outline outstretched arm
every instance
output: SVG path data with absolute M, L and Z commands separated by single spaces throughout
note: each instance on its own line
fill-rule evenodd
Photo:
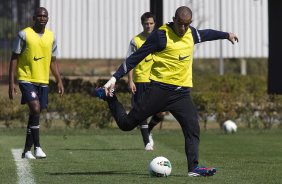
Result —
M 233 45 L 235 40 L 236 41 L 238 42 L 238 37 L 233 33 L 224 32 L 211 29 L 197 30 L 197 29 L 193 27 L 189 27 L 191 28 L 194 41 L 195 44 L 207 41 L 210 41 L 222 39 L 228 39 Z

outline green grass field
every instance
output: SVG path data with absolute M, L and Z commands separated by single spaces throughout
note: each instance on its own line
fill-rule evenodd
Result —
M 185 158 L 183 145 L 183 136 L 181 130 L 154 130 L 155 150 L 150 152 L 144 151 L 140 133 L 138 129 L 131 132 L 124 132 L 115 129 L 113 130 L 78 130 L 64 131 L 54 130 L 41 132 L 41 143 L 47 155 L 47 159 L 39 160 L 29 160 L 32 170 L 32 174 L 36 183 L 50 183 L 54 184 L 71 183 L 103 183 L 108 184 L 115 183 L 128 184 L 139 183 L 146 184 L 150 183 L 155 184 L 162 183 L 187 183 L 192 184 L 213 183 L 217 184 L 222 183 L 235 184 L 282 183 L 282 130 L 271 130 L 267 131 L 257 130 L 243 130 L 239 129 L 239 133 L 232 135 L 225 135 L 218 130 L 211 130 L 207 132 L 202 132 L 201 136 L 200 153 L 200 165 L 215 166 L 218 168 L 218 173 L 212 177 L 191 178 L 187 176 L 186 158 Z M 10 184 L 17 183 L 16 165 L 11 152 L 11 148 L 23 148 L 25 129 L 19 129 L 11 130 L 3 129 L 0 132 L 0 163 L 1 183 Z M 147 167 L 150 161 L 155 157 L 161 155 L 166 157 L 172 162 L 172 175 L 166 178 L 153 178 L 148 175 Z

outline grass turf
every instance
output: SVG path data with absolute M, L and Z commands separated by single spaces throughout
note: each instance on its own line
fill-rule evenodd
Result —
M 233 184 L 268 183 L 281 183 L 282 179 L 281 173 L 282 161 L 282 130 L 271 130 L 267 131 L 255 130 L 250 131 L 246 130 L 239 130 L 239 133 L 231 135 L 225 135 L 217 130 L 208 131 L 201 134 L 200 154 L 200 165 L 216 166 L 219 172 L 212 177 L 191 178 L 187 176 L 187 168 L 186 159 L 184 153 L 184 142 L 181 130 L 154 130 L 155 150 L 149 152 L 144 151 L 141 136 L 139 130 L 135 130 L 130 132 L 123 132 L 119 130 L 73 130 L 69 131 L 55 130 L 41 132 L 41 142 L 43 149 L 47 155 L 47 159 L 29 161 L 36 183 L 50 183 L 54 184 L 71 183 L 105 183 L 109 184 L 114 183 L 131 184 L 135 182 L 147 184 L 150 183 L 156 184 L 161 183 L 195 183 L 199 184 L 204 183 L 228 183 Z M 17 183 L 16 167 L 11 152 L 11 148 L 23 148 L 25 130 L 21 129 L 8 130 L 4 129 L 0 131 L 0 161 L 1 183 Z M 155 156 L 165 156 L 172 162 L 172 175 L 166 178 L 154 178 L 149 176 L 147 169 L 149 163 Z

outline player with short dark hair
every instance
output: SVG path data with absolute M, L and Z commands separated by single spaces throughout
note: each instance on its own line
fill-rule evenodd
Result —
M 135 68 L 128 73 L 128 82 L 129 88 L 133 95 L 132 102 L 132 106 L 140 99 L 148 85 L 150 84 L 150 78 L 149 80 L 151 68 L 153 61 L 151 54 L 149 54 L 146 58 L 141 61 Z M 143 29 L 143 31 L 137 35 L 130 41 L 129 48 L 127 53 L 127 57 L 128 57 L 138 50 L 144 43 L 149 35 L 151 34 L 155 27 L 155 15 L 150 12 L 145 12 L 141 17 L 141 22 Z M 164 119 L 164 115 L 162 112 L 154 115 L 153 116 L 148 124 L 146 119 L 140 123 L 140 129 L 142 136 L 146 152 L 147 151 L 153 150 L 154 143 L 151 132 L 154 126 L 160 122 Z
M 197 112 L 190 95 L 191 88 L 193 87 L 192 78 L 192 66 L 194 45 L 202 42 L 222 39 L 226 39 L 233 43 L 239 39 L 234 33 L 223 32 L 209 29 L 202 30 L 198 30 L 190 25 L 192 21 L 192 13 L 191 9 L 185 6 L 181 6 L 176 10 L 175 17 L 173 17 L 173 22 L 163 25 L 156 31 L 150 34 L 145 43 L 120 66 L 113 76 L 103 87 L 96 90 L 96 95 L 107 101 L 111 112 L 120 129 L 124 131 L 129 131 L 135 128 L 143 120 L 156 113 L 164 111 L 168 111 L 174 116 L 181 126 L 185 140 L 185 149 L 188 165 L 188 176 L 213 176 L 216 172 L 216 168 L 212 167 L 199 167 L 199 155 L 200 129 Z M 151 83 L 140 100 L 135 105 L 127 115 L 123 106 L 118 100 L 113 91 L 116 81 L 125 75 L 149 54 L 151 54 L 154 61 L 151 70 L 150 78 Z
M 53 32 L 46 28 L 45 27 L 48 21 L 48 12 L 44 7 L 40 7 L 35 10 L 33 17 L 34 25 L 31 27 L 27 27 L 19 32 L 14 45 L 10 63 L 9 74 L 9 98 L 13 99 L 16 93 L 15 74 L 22 94 L 21 104 L 27 104 L 29 108 L 29 116 L 26 135 L 26 139 L 22 158 L 30 159 L 41 158 L 46 158 L 46 154 L 42 150 L 39 139 L 39 122 L 41 110 L 46 109 L 48 102 L 48 88 L 50 68 L 56 80 L 59 94 L 62 96 L 64 93 L 64 89 L 56 61 L 57 52 L 57 44 Z M 31 149 L 34 144 L 34 157 L 31 151 Z

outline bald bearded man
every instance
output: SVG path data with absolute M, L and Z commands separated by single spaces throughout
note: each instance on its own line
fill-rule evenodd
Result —
M 151 34 L 143 45 L 134 53 L 124 61 L 124 62 L 113 75 L 113 76 L 104 86 L 104 88 L 99 88 L 95 90 L 94 95 L 107 101 L 112 114 L 120 129 L 124 131 L 129 131 L 135 128 L 141 122 L 147 118 L 159 112 L 168 111 L 174 116 L 181 126 L 185 140 L 185 149 L 188 165 L 188 176 L 194 177 L 199 176 L 213 176 L 216 172 L 216 167 L 199 167 L 199 144 L 200 130 L 197 112 L 190 95 L 191 88 L 193 87 L 192 78 L 192 66 L 194 45 L 202 42 L 221 39 L 228 39 L 232 44 L 239 39 L 234 33 L 223 32 L 209 29 L 202 30 L 198 30 L 190 25 L 192 22 L 192 12 L 190 8 L 183 6 L 177 9 L 173 18 L 173 22 L 165 24 Z M 151 54 L 153 61 L 150 77 L 151 83 L 140 100 L 135 104 L 131 111 L 127 114 L 123 106 L 118 100 L 113 91 L 117 80 L 124 76 L 149 54 Z

